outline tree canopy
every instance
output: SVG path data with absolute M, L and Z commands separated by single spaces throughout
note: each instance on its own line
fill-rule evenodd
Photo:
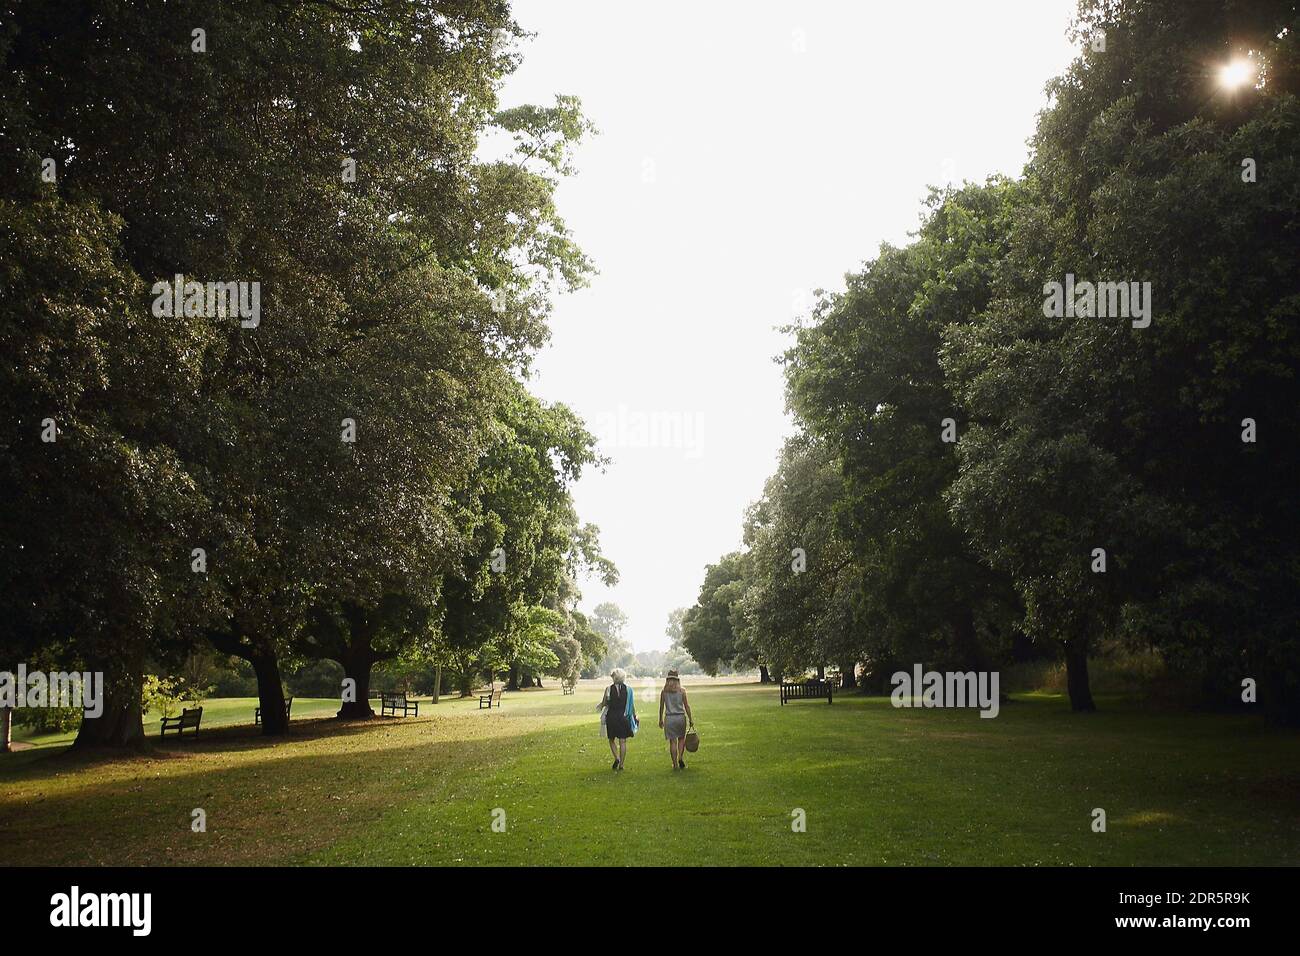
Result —
M 320 3 L 202 4 L 201 13 L 157 0 L 113 7 L 16 1 L 6 5 L 0 48 L 7 80 L 0 92 L 0 239 L 5 251 L 0 321 L 5 417 L 0 575 L 14 631 L 28 647 L 74 637 L 75 653 L 117 676 L 106 717 L 82 722 L 81 744 L 140 741 L 139 677 L 147 660 L 205 641 L 254 665 L 267 734 L 284 732 L 279 661 L 306 656 L 338 659 L 363 694 L 344 715 L 364 713 L 368 668 L 450 621 L 453 645 L 471 631 L 452 607 L 466 592 L 486 619 L 474 639 L 503 642 L 507 657 L 552 666 L 531 644 L 509 645 L 530 606 L 567 615 L 578 595 L 572 577 L 589 568 L 612 580 L 594 528 L 578 522 L 566 485 L 596 459 L 580 422 L 563 406 L 541 406 L 522 385 L 557 293 L 583 284 L 591 269 L 552 201 L 575 144 L 592 130 L 574 97 L 502 109 L 497 88 L 519 62 L 512 41 L 522 35 L 504 3 L 383 0 L 354 7 Z M 477 601 L 483 544 L 508 551 L 500 603 Z M 514 140 L 513 154 L 487 160 L 478 147 L 494 131 Z M 239 312 L 209 291 L 207 283 L 239 285 Z M 186 297 L 161 307 L 177 283 Z
M 883 248 L 835 294 L 824 294 L 784 357 L 788 402 L 799 430 L 746 522 L 746 549 L 709 566 L 697 605 L 684 618 L 707 659 L 747 635 L 759 659 L 793 672 L 850 657 L 873 672 L 916 660 L 979 669 L 997 666 L 1026 644 L 1050 649 L 1065 661 L 1072 706 L 1093 710 L 1087 659 L 1101 645 L 1154 646 L 1217 702 L 1239 700 L 1243 680 L 1257 680 L 1264 707 L 1284 719 L 1300 720 L 1300 648 L 1296 602 L 1298 505 L 1289 489 L 1299 455 L 1297 314 L 1300 117 L 1294 4 L 1288 2 L 1179 4 L 1171 0 L 1083 0 L 1074 30 L 1082 54 L 1050 87 L 1023 175 L 935 191 L 912 244 Z M 1256 82 L 1233 90 L 1219 85 L 1212 67 L 1248 57 Z

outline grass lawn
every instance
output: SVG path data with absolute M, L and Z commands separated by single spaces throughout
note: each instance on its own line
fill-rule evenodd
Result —
M 1122 700 L 1099 699 L 1100 713 L 1075 716 L 1059 696 L 1018 696 L 990 721 L 971 711 L 893 709 L 886 697 L 777 705 L 776 690 L 755 685 L 715 685 L 690 688 L 703 745 L 684 772 L 673 772 L 649 702 L 641 703 L 642 733 L 631 742 L 627 771 L 615 774 L 594 713 L 600 691 L 589 685 L 566 697 L 556 689 L 506 693 L 502 710 L 480 711 L 474 699 L 421 706 L 422 717 L 345 723 L 308 715 L 334 712 L 336 701 L 295 702 L 292 736 L 272 745 L 251 729 L 251 699 L 205 704 L 204 733 L 196 740 L 157 742 L 149 755 L 112 760 L 65 753 L 52 744 L 0 759 L 0 864 L 784 864 L 1247 865 L 1300 863 L 1300 737 L 1249 717 L 1148 712 Z M 208 832 L 191 832 L 192 809 L 207 811 Z M 1090 829 L 1096 806 L 1108 813 L 1107 833 Z M 791 812 L 806 811 L 807 832 L 792 833 Z M 493 810 L 505 810 L 506 832 L 492 831 Z

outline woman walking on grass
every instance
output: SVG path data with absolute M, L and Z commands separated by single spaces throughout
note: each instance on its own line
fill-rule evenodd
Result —
M 638 726 L 632 689 L 626 685 L 626 671 L 616 667 L 611 673 L 612 682 L 606 689 L 598 709 L 602 710 L 602 720 L 614 760 L 611 770 L 622 771 L 626 753 L 627 739 L 635 734 Z
M 687 695 L 681 683 L 677 670 L 669 670 L 665 684 L 660 696 L 659 709 L 659 726 L 664 729 L 665 737 L 669 743 L 670 756 L 674 769 L 685 769 L 684 757 L 688 718 L 693 724 L 693 717 Z

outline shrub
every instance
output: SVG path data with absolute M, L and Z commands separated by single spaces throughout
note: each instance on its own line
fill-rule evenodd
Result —
M 13 724 L 31 728 L 36 733 L 65 733 L 76 730 L 80 724 L 83 712 L 81 707 L 23 707 L 14 709 Z
M 172 678 L 162 678 L 156 675 L 145 675 L 143 684 L 142 707 L 145 714 L 155 712 L 164 717 L 172 716 L 180 707 L 182 690 L 180 680 Z

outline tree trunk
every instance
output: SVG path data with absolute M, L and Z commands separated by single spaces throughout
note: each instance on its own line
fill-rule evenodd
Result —
M 110 662 L 89 660 L 89 670 L 103 673 L 103 712 L 99 718 L 83 717 L 73 747 L 77 749 L 97 748 L 142 749 L 146 744 L 143 726 L 142 700 L 143 680 L 143 666 L 136 654 L 127 654 L 125 661 Z
M 852 689 L 856 688 L 856 662 L 850 661 L 840 665 L 840 669 L 842 681 L 842 689 Z
M 438 704 L 440 695 L 442 682 L 442 664 L 435 665 L 435 678 L 432 696 L 432 704 Z
M 817 678 L 820 682 L 825 679 L 825 664 L 819 664 L 817 668 Z
M 12 708 L 5 707 L 0 709 L 0 753 L 6 753 L 11 752 L 12 746 Z
M 766 666 L 762 664 L 759 665 L 760 673 L 760 684 L 767 684 L 773 682 Z
M 519 666 L 515 663 L 511 663 L 509 671 L 509 676 L 507 685 L 505 689 L 509 691 L 515 691 L 519 690 Z
M 257 679 L 262 734 L 268 736 L 285 735 L 288 731 L 288 721 L 285 715 L 285 701 L 281 677 L 276 656 L 268 653 L 249 657 L 249 662 L 253 668 Z
M 1065 644 L 1065 656 L 1067 672 L 1067 684 L 1072 710 L 1078 712 L 1091 712 L 1097 710 L 1090 689 L 1088 667 L 1087 642 L 1076 640 Z
M 273 644 L 265 644 L 246 634 L 235 621 L 231 620 L 224 629 L 207 632 L 209 641 L 218 652 L 237 657 L 248 662 L 253 669 L 257 680 L 262 735 L 274 736 L 285 735 L 288 730 L 288 721 L 284 714 L 284 689 Z
M 345 678 L 350 678 L 354 681 L 355 701 L 343 701 L 336 717 L 348 719 L 364 719 L 374 717 L 374 712 L 369 703 L 369 685 L 373 660 L 368 650 L 351 649 L 341 657 L 347 658 L 339 661 L 344 670 Z

